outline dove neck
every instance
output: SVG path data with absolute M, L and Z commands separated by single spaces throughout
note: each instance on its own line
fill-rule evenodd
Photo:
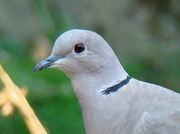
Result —
M 109 65 L 102 68 L 97 71 L 99 72 L 83 74 L 76 75 L 76 76 L 71 78 L 71 81 L 74 89 L 77 96 L 77 97 L 81 96 L 81 98 L 85 97 L 86 98 L 93 97 L 95 96 L 90 96 L 90 94 L 95 94 L 100 92 L 106 88 L 106 87 L 110 87 L 126 79 L 128 75 L 119 62 L 119 61 L 115 62 L 112 62 L 115 64 L 110 64 L 109 62 Z

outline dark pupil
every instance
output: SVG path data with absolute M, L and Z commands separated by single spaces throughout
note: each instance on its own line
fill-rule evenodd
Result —
M 76 53 L 80 53 L 84 51 L 85 49 L 85 48 L 84 44 L 80 43 L 81 44 L 76 44 L 74 49 Z

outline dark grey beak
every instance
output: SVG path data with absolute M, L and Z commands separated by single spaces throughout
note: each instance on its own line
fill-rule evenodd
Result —
M 54 63 L 61 58 L 60 57 L 56 55 L 50 55 L 49 57 L 43 60 L 36 65 L 34 69 L 34 72 L 38 72 L 39 71 L 50 67 L 56 64 Z

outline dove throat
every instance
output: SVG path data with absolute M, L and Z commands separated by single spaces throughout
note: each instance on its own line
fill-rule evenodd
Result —
M 100 66 L 98 71 L 94 73 L 91 72 L 91 73 L 86 74 L 80 73 L 74 77 L 72 77 L 70 78 L 72 83 L 72 85 L 75 91 L 75 93 L 79 100 L 83 102 L 86 100 L 91 100 L 96 98 L 98 99 L 100 94 L 100 96 L 112 95 L 110 94 L 113 93 L 113 94 L 117 92 L 126 85 L 128 84 L 131 78 L 123 68 L 116 56 L 113 63 L 110 61 L 102 67 L 102 63 Z

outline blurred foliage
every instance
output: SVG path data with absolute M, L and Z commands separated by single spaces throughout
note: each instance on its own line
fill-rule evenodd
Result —
M 16 29 L 18 33 L 17 34 L 14 32 L 6 30 L 2 32 L 3 28 L 0 28 L 0 62 L 8 73 L 14 82 L 19 86 L 27 85 L 30 90 L 27 98 L 30 104 L 34 110 L 36 114 L 48 132 L 52 134 L 77 132 L 78 133 L 85 133 L 82 118 L 81 111 L 77 100 L 74 94 L 70 85 L 69 79 L 61 72 L 57 70 L 53 71 L 50 69 L 45 72 L 42 72 L 34 74 L 33 71 L 36 62 L 40 61 L 40 59 L 45 57 L 37 57 L 35 60 L 33 56 L 35 50 L 40 55 L 41 51 L 46 50 L 44 47 L 51 48 L 52 47 L 52 43 L 60 33 L 66 30 L 71 28 L 72 23 L 66 14 L 61 11 L 58 7 L 54 8 L 55 5 L 41 0 L 27 1 L 30 5 L 30 12 L 35 13 L 41 26 L 37 27 L 38 23 L 35 23 L 31 26 L 25 21 L 21 23 L 22 25 L 19 24 L 17 29 L 16 24 L 10 24 L 9 27 Z M 29 132 L 20 114 L 17 109 L 13 116 L 8 118 L 0 116 L 0 134 L 24 134 Z M 22 13 L 26 14 L 27 6 L 24 2 L 20 3 L 12 1 L 8 3 L 10 1 L 4 1 L 4 4 L 1 0 L 1 5 L 5 6 L 9 9 L 12 6 L 17 6 L 15 11 L 17 15 L 13 20 L 15 22 L 20 17 L 27 19 L 26 17 L 30 17 L 34 19 L 27 11 L 27 16 L 23 16 Z M 47 56 L 51 50 L 47 50 L 43 56 Z M 44 40 L 47 40 L 47 45 L 43 45 L 40 43 L 44 43 Z M 25 34 L 20 32 L 20 28 L 21 29 L 24 29 Z M 36 50 L 40 47 L 44 50 Z M 4 21 L 10 21 L 11 19 L 3 20 Z M 9 10 L 6 10 L 7 15 Z M 38 30 L 36 32 L 36 26 Z M 19 17 L 19 13 L 21 14 Z
M 74 27 L 81 27 L 86 29 L 90 29 L 99 33 L 111 44 L 123 65 L 129 74 L 136 78 L 154 83 L 170 88 L 175 89 L 175 91 L 180 92 L 179 86 L 180 74 L 180 37 L 179 39 L 180 31 L 179 25 L 180 23 L 179 0 L 172 1 L 152 0 L 141 0 L 131 1 L 133 0 L 111 2 L 107 0 L 102 5 L 102 0 L 92 1 L 85 1 L 77 0 L 73 2 L 53 0 L 52 1 L 34 0 L 21 0 L 17 1 L 9 0 L 0 0 L 0 62 L 15 83 L 20 87 L 25 85 L 30 89 L 28 97 L 28 101 L 42 123 L 47 129 L 49 133 L 53 134 L 62 133 L 72 133 L 84 134 L 85 132 L 80 108 L 69 81 L 65 74 L 57 70 L 51 69 L 34 74 L 33 69 L 36 63 L 45 57 L 49 55 L 53 43 L 59 34 Z M 0 134 L 23 134 L 29 132 L 17 109 L 13 116 L 8 118 L 0 117 Z

